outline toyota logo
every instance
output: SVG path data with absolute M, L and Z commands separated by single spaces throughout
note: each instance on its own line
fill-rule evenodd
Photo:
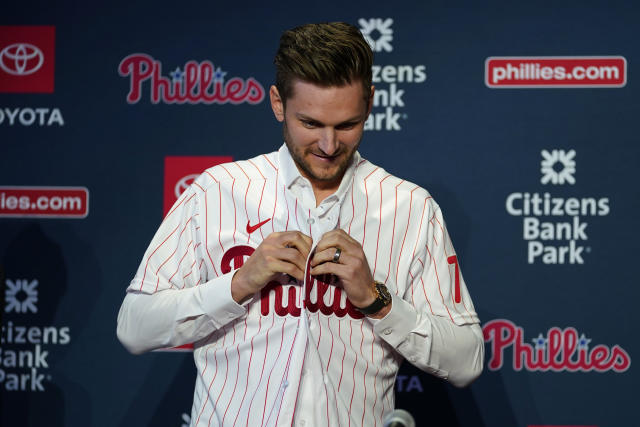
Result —
M 191 174 L 185 176 L 178 181 L 175 186 L 174 191 L 176 198 L 179 198 L 182 193 L 188 188 L 199 175 L 200 174 Z
M 35 46 L 27 43 L 16 43 L 4 48 L 0 53 L 0 67 L 6 72 L 13 75 L 22 76 L 32 74 L 40 69 L 44 61 L 44 56 L 41 50 Z

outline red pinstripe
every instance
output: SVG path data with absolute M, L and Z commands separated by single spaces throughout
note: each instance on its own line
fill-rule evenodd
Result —
M 377 367 L 376 373 L 374 377 L 374 393 L 375 391 L 374 405 L 372 409 L 372 413 L 375 414 L 375 409 L 377 405 L 377 400 L 378 395 L 377 390 L 377 379 L 382 361 L 382 358 Z M 373 326 L 369 325 L 370 330 L 372 338 L 372 354 L 371 363 L 375 365 L 374 358 L 374 344 L 376 341 L 376 337 L 373 330 Z M 373 426 L 377 426 L 377 420 L 374 416 L 375 421 Z
M 264 369 L 266 362 L 266 358 L 268 353 L 269 339 L 269 333 L 273 327 L 275 323 L 275 315 L 272 315 L 272 323 L 266 333 L 266 342 L 265 353 L 263 361 L 261 373 L 256 390 L 260 388 L 260 385 L 263 377 Z M 268 398 L 268 393 L 269 383 L 267 380 L 267 386 L 265 394 L 265 409 L 266 407 L 266 402 Z M 254 392 L 249 408 L 249 414 L 250 414 L 252 403 L 256 393 Z M 265 411 L 263 407 L 262 421 L 261 424 L 262 426 L 264 423 L 264 417 Z
M 209 233 L 208 232 L 208 212 L 207 193 L 209 193 L 205 191 L 205 244 L 206 252 L 208 256 L 215 273 L 216 276 L 219 276 L 211 255 L 209 251 L 208 238 Z
M 211 420 L 213 416 L 218 405 L 219 400 L 226 386 L 226 381 L 227 383 L 229 369 L 228 364 L 228 357 L 227 352 L 228 348 L 226 346 L 224 352 L 226 365 L 225 370 L 225 377 L 223 385 L 217 398 L 213 406 L 213 408 L 210 417 L 208 421 L 208 426 L 212 425 L 211 424 Z
M 244 201 L 244 206 L 247 222 L 250 222 L 249 216 L 247 208 L 247 197 L 251 184 L 251 180 L 249 180 L 247 184 L 247 187 L 245 192 Z M 247 242 L 248 244 L 250 240 L 250 236 L 248 233 L 247 238 Z
M 297 209 L 298 201 L 296 197 L 295 207 L 294 208 L 294 213 L 296 221 L 297 227 L 298 225 L 298 230 L 302 230 L 301 229 L 298 219 L 298 214 Z
M 330 352 L 327 364 L 326 371 L 328 371 L 332 356 L 334 341 L 333 334 L 330 334 L 331 338 L 331 345 Z M 330 318 L 331 317 L 327 316 L 327 326 L 329 330 L 331 330 L 330 323 Z
M 249 377 L 251 373 L 251 368 L 252 358 L 254 350 L 253 346 L 253 342 L 256 336 L 260 333 L 261 329 L 261 323 L 262 317 L 259 317 L 259 327 L 256 333 L 251 339 L 250 343 L 251 347 L 249 362 L 247 370 L 247 377 L 245 386 L 245 390 L 240 404 L 238 412 L 234 421 L 234 427 L 236 423 L 238 416 L 242 410 L 242 406 L 248 389 Z M 245 319 L 245 332 L 244 339 L 246 339 L 246 333 L 247 329 L 246 318 Z M 247 424 L 249 419 L 249 414 L 247 414 Z
M 366 404 L 367 389 L 366 384 L 366 376 L 369 367 L 369 363 L 363 353 L 362 347 L 364 340 L 364 330 L 363 332 L 364 321 L 361 321 L 361 339 L 360 352 L 361 356 L 365 359 L 366 365 L 365 372 L 363 376 L 363 387 L 364 391 L 363 404 L 363 412 L 362 416 L 361 425 L 364 425 L 364 419 L 367 405 Z
M 366 205 L 364 218 L 363 235 L 363 239 L 361 244 L 363 248 L 366 237 L 366 224 L 368 212 L 368 196 L 367 183 L 367 179 L 375 172 L 380 168 L 376 167 L 364 180 L 365 191 L 366 199 Z
M 379 218 L 380 218 L 379 222 L 379 226 L 377 235 L 376 246 L 376 253 L 375 257 L 374 266 L 373 276 L 375 277 L 375 273 L 377 269 L 377 262 L 379 245 L 380 237 L 380 233 L 382 222 L 382 202 L 383 198 L 382 187 L 382 182 L 392 175 L 388 174 L 381 180 L 379 184 L 380 192 L 380 201 Z M 394 228 L 395 226 L 395 218 L 394 220 Z M 366 182 L 365 185 L 366 187 Z
M 441 296 L 443 305 L 444 305 L 447 312 L 452 321 L 453 321 L 453 319 L 445 302 L 444 297 L 442 293 L 437 269 L 437 265 L 434 258 L 433 258 L 429 249 L 427 245 L 426 248 L 434 268 L 435 273 L 438 285 L 439 292 Z M 423 289 L 424 287 L 424 282 L 423 284 Z
M 351 232 L 351 226 L 353 221 L 355 217 L 355 213 L 354 196 L 353 198 L 354 192 L 354 186 L 352 181 L 351 192 L 352 214 L 351 220 L 350 220 L 348 229 L 348 233 L 350 236 Z M 355 177 L 355 172 L 354 174 L 354 179 Z
M 203 257 L 201 260 L 201 262 L 198 268 L 199 273 L 202 268 L 202 264 L 203 265 L 205 260 L 204 259 Z
M 173 278 L 178 272 L 181 264 L 184 259 L 189 252 L 189 247 L 193 244 L 193 240 L 189 242 L 186 250 L 184 254 L 178 263 L 176 270 L 168 280 L 169 284 L 170 282 L 173 288 L 173 284 L 171 283 Z
M 220 184 L 218 181 L 219 199 L 219 230 L 222 230 L 222 208 L 221 193 L 221 189 Z M 221 233 L 218 233 L 219 242 L 221 249 L 222 253 L 224 253 L 224 248 L 222 244 L 221 237 Z
M 235 199 L 235 193 L 234 188 L 236 179 L 230 173 L 224 165 L 220 165 L 227 173 L 232 179 L 232 185 L 231 190 L 232 202 L 234 210 L 234 229 L 233 236 L 234 244 L 236 243 L 236 239 L 237 223 L 237 215 Z
M 169 211 L 165 217 L 165 220 L 184 202 L 186 206 L 186 202 L 188 202 L 195 197 L 195 193 L 187 199 L 186 200 L 184 199 L 182 200 Z
M 207 391 L 207 397 L 202 407 L 199 415 L 196 421 L 196 425 L 198 424 L 204 410 L 209 400 L 210 396 L 210 390 L 216 377 L 218 372 L 218 368 L 217 353 L 218 352 L 214 351 L 214 358 L 216 362 L 215 369 L 215 373 L 211 381 Z M 223 331 L 223 342 L 220 347 L 224 347 L 224 345 L 226 338 L 225 328 L 224 325 L 222 329 Z
M 183 276 L 183 285 L 181 289 L 184 289 L 186 285 L 186 278 L 192 274 L 193 272 L 193 267 L 197 262 L 197 260 L 194 260 L 190 267 L 190 269 L 189 273 Z M 194 249 L 195 251 L 195 246 Z
M 226 171 L 230 178 L 235 179 L 233 175 L 231 174 L 225 166 L 224 164 L 220 164 L 220 167 L 224 170 Z
M 258 172 L 262 178 L 263 180 L 263 184 L 262 188 L 261 195 L 258 207 L 258 222 L 262 221 L 261 220 L 260 213 L 260 209 L 263 197 L 264 191 L 266 184 L 266 180 L 260 169 L 258 168 L 252 160 L 248 160 L 249 164 L 250 162 Z M 264 236 L 261 228 L 259 229 L 262 239 L 264 239 Z
M 159 286 L 160 276 L 158 276 L 158 273 L 163 266 L 170 260 L 177 251 L 178 248 L 176 246 L 176 248 L 169 256 L 158 268 L 155 273 L 155 274 L 157 277 L 157 282 L 156 287 L 154 291 L 154 293 L 157 292 L 158 286 Z
M 265 159 L 274 169 L 274 170 L 278 171 L 278 167 L 277 169 L 274 164 L 269 160 L 268 156 L 267 156 L 264 154 L 262 155 Z
M 169 256 L 158 268 L 155 273 L 157 275 L 160 270 L 164 265 L 166 263 L 170 260 L 177 251 L 179 247 L 180 242 L 180 238 L 181 238 L 189 223 L 193 218 L 193 216 L 186 221 L 185 225 L 182 230 L 178 236 L 178 241 L 176 245 L 176 249 Z M 179 226 L 179 224 L 162 243 L 156 249 L 149 257 L 146 264 L 142 282 L 141 281 L 141 286 L 140 290 L 142 290 L 142 284 L 144 283 L 144 279 L 146 275 L 146 271 L 147 267 L 152 255 L 160 248 L 177 229 Z M 158 275 L 156 287 L 154 291 L 156 293 L 159 285 L 160 278 Z
M 355 357 L 352 373 L 352 383 L 353 385 L 349 408 L 349 414 L 351 414 L 352 410 L 352 406 L 353 398 L 355 390 L 355 367 L 357 363 L 358 357 L 354 350 L 353 351 L 353 347 L 351 343 L 352 333 L 352 323 L 354 323 L 350 320 L 349 322 L 350 326 L 350 337 L 349 341 L 351 349 Z M 349 427 L 351 424 L 351 416 L 349 416 Z
M 394 218 L 392 232 L 391 244 L 390 251 L 389 259 L 387 276 L 385 278 L 384 283 L 387 283 L 388 278 L 390 274 L 390 271 L 392 262 L 393 246 L 395 235 L 396 222 L 397 210 L 398 205 L 397 204 L 397 197 L 398 187 L 405 181 L 403 180 L 398 184 L 396 185 L 395 190 L 395 197 Z M 409 216 L 410 214 L 410 208 L 409 210 Z M 399 267 L 399 263 L 398 264 Z
M 272 232 L 275 232 L 274 225 L 274 221 L 276 209 L 278 198 L 278 182 L 279 172 L 276 168 L 276 177 L 274 186 L 275 190 L 275 195 L 274 208 L 272 213 L 271 222 L 272 228 Z
M 421 219 L 419 229 L 417 234 L 418 238 L 417 237 L 416 241 L 412 255 L 412 258 L 415 258 L 415 254 L 419 240 L 419 238 L 421 231 L 422 226 L 424 217 L 424 213 L 426 208 L 426 204 L 428 199 L 425 199 L 424 201 L 422 213 L 420 217 L 421 217 Z
M 198 184 L 198 183 L 194 181 L 193 184 L 195 186 L 199 188 L 200 190 L 204 192 L 205 191 L 203 187 Z
M 322 328 L 320 322 L 320 313 L 318 312 L 317 311 L 316 316 L 317 320 L 319 329 L 319 333 L 317 342 L 316 347 L 319 351 L 319 347 L 322 335 Z M 319 297 L 316 298 L 319 300 Z
M 355 216 L 355 210 L 353 194 L 354 194 L 354 187 L 355 177 L 358 170 L 358 167 L 365 161 L 361 161 L 356 167 L 353 174 L 352 179 L 351 187 L 350 189 L 351 193 L 352 211 L 352 216 L 350 221 L 348 230 L 348 234 L 350 234 L 351 230 L 351 225 Z
M 343 354 L 341 364 L 341 373 L 339 382 L 338 387 L 338 393 L 340 390 L 341 382 L 343 377 L 344 371 L 344 361 L 346 354 L 346 345 L 344 341 L 341 336 L 341 323 L 343 322 L 338 322 L 338 335 L 343 345 Z
M 148 256 L 144 271 L 142 280 L 141 282 L 140 291 L 142 291 L 142 289 L 146 275 L 147 268 L 151 258 L 155 253 L 155 252 L 159 250 L 161 246 L 163 246 L 166 241 L 176 232 L 179 227 L 179 223 L 175 229 L 171 232 L 159 246 Z
M 286 186 L 287 185 L 283 184 L 283 198 L 284 198 L 287 209 L 287 219 L 285 227 L 285 231 L 289 230 L 288 229 L 288 226 L 290 213 L 288 204 L 285 192 L 286 190 Z
M 251 181 L 250 177 L 248 175 L 245 171 L 240 164 L 240 162 L 235 162 L 234 164 L 238 167 L 249 181 Z
M 288 318 L 285 317 L 284 322 L 282 322 L 281 336 L 280 341 L 280 345 L 278 353 L 276 359 L 272 365 L 267 381 L 267 388 L 266 395 L 268 398 L 268 393 L 271 376 L 276 365 L 277 365 L 281 352 L 284 340 L 284 329 Z M 264 418 L 266 409 L 267 399 L 265 397 L 264 408 L 263 406 L 262 424 L 264 424 Z M 272 407 L 267 420 L 269 419 L 274 408 Z
M 288 357 L 283 376 L 280 381 L 280 387 L 282 387 L 284 381 L 288 379 L 288 374 L 289 372 L 291 359 L 297 336 L 298 336 L 298 330 L 302 317 L 297 319 L 298 323 L 296 331 L 294 335 Z M 278 415 L 275 424 L 277 425 L 279 417 L 283 399 L 280 400 L 280 405 L 278 408 Z M 297 402 L 297 396 L 296 398 L 296 404 Z M 294 406 L 295 409 L 295 403 Z
M 263 377 L 265 364 L 266 364 L 266 357 L 268 353 L 269 339 L 269 333 L 273 326 L 275 322 L 275 316 L 276 315 L 272 314 L 272 323 L 266 333 L 266 344 L 260 377 L 251 399 L 247 413 L 248 415 L 247 422 L 246 426 L 248 426 L 252 405 L 258 390 L 259 390 L 261 382 Z M 265 398 L 266 400 L 266 395 Z
M 224 420 L 226 417 L 226 415 L 235 394 L 240 373 L 240 359 L 241 361 L 239 349 L 240 344 L 236 344 L 236 349 L 237 357 L 238 361 L 236 369 L 236 379 L 232 393 L 224 413 L 221 424 L 224 425 Z M 233 329 L 234 333 L 234 337 L 232 345 L 235 343 L 236 336 L 236 332 L 235 325 L 234 323 Z
M 262 221 L 261 220 L 260 211 L 261 204 L 263 199 L 264 190 L 266 185 L 266 181 L 264 181 L 263 184 L 261 192 L 261 195 L 258 207 L 258 222 Z M 264 240 L 264 236 L 262 230 L 262 228 L 259 228 L 260 233 L 263 240 Z

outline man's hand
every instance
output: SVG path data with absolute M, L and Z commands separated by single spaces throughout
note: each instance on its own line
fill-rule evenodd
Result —
M 312 238 L 298 231 L 274 232 L 267 236 L 245 263 L 237 270 L 232 279 L 231 286 L 232 297 L 236 302 L 241 303 L 248 297 L 259 291 L 280 274 L 288 274 L 300 281 L 304 280 L 306 261 L 312 245 Z
M 348 298 L 355 307 L 366 307 L 373 303 L 377 295 L 374 289 L 374 280 L 371 273 L 370 268 L 363 250 L 361 244 L 352 238 L 342 229 L 337 229 L 326 233 L 317 245 L 314 255 L 310 262 L 312 275 L 332 274 L 338 277 Z M 340 256 L 337 262 L 333 262 L 338 247 L 341 251 Z

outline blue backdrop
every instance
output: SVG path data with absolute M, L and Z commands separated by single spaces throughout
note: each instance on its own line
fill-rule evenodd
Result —
M 639 348 L 633 334 L 640 322 L 635 303 L 640 295 L 635 276 L 640 148 L 637 143 L 640 91 L 632 74 L 640 52 L 638 28 L 640 9 L 636 2 L 487 2 L 453 6 L 445 2 L 394 1 L 301 3 L 289 1 L 243 3 L 173 2 L 161 1 L 100 4 L 88 2 L 23 2 L 3 5 L 0 17 L 0 261 L 2 269 L 2 339 L 0 347 L 0 424 L 8 426 L 179 426 L 187 424 L 196 372 L 189 351 L 158 352 L 132 357 L 115 336 L 116 318 L 125 290 L 165 210 L 192 175 L 221 156 L 243 159 L 279 148 L 282 133 L 265 96 L 274 79 L 273 58 L 282 30 L 307 22 L 343 20 L 358 25 L 374 45 L 376 100 L 360 152 L 392 173 L 427 188 L 441 205 L 471 294 L 484 327 L 486 344 L 486 371 L 470 388 L 458 390 L 405 364 L 397 380 L 397 406 L 411 411 L 420 425 L 461 426 L 611 426 L 634 425 L 637 376 L 632 362 Z M 189 82 L 194 69 L 211 74 L 206 94 Z

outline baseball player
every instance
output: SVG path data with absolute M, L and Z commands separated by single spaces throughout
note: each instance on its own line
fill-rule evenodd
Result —
M 483 335 L 439 207 L 425 189 L 390 174 L 362 158 L 357 150 L 373 103 L 374 89 L 371 84 L 372 51 L 356 27 L 343 23 L 305 25 L 283 33 L 276 57 L 276 84 L 270 88 L 270 101 L 276 119 L 282 123 L 284 143 L 279 150 L 243 161 L 219 165 L 206 170 L 179 199 L 167 215 L 146 252 L 124 300 L 118 318 L 118 338 L 133 353 L 193 343 L 197 375 L 191 417 L 192 426 L 290 426 L 382 426 L 382 418 L 394 408 L 393 386 L 400 363 L 405 359 L 417 367 L 461 387 L 468 384 L 480 374 L 483 362 Z

